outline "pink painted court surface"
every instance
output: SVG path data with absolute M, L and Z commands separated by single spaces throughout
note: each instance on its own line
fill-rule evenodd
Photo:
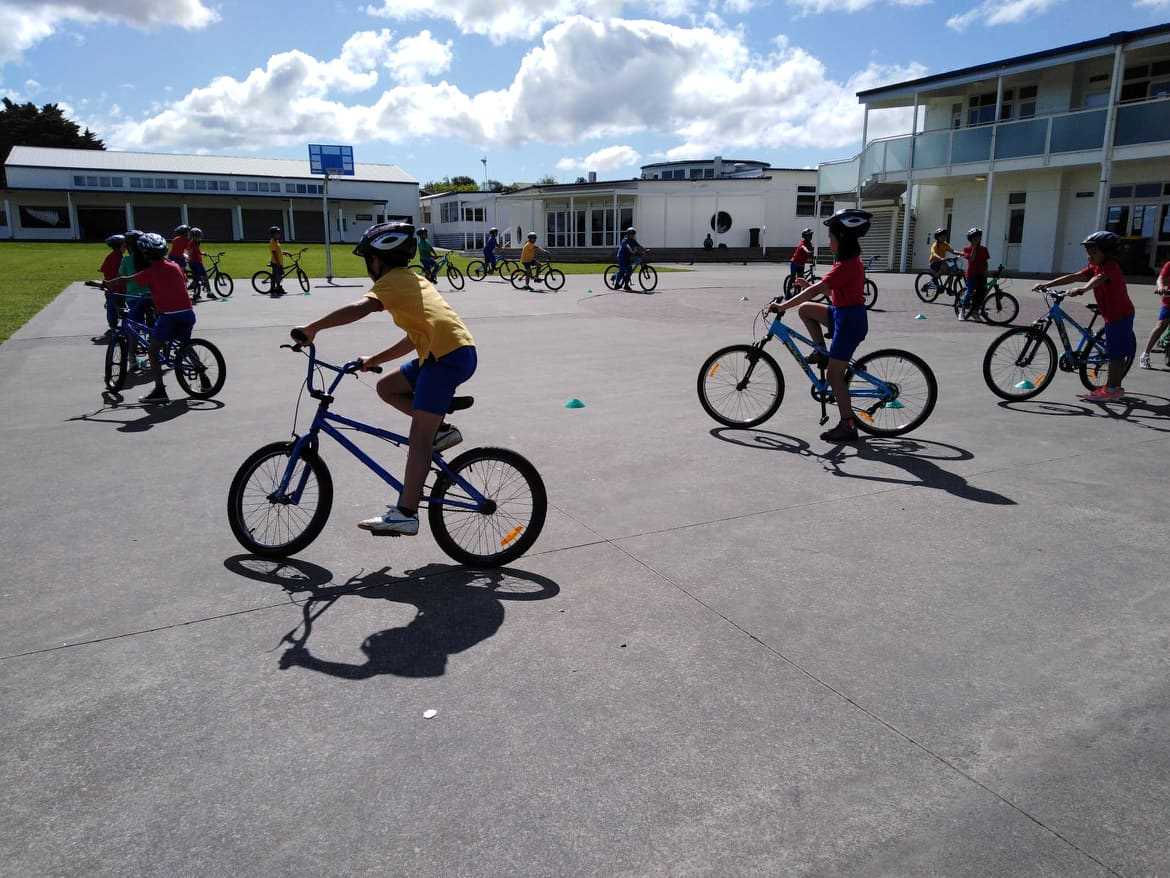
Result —
M 940 404 L 926 425 L 909 436 L 838 449 L 817 440 L 819 411 L 789 360 L 780 358 L 789 386 L 779 414 L 755 431 L 722 430 L 702 413 L 694 392 L 697 368 L 716 347 L 751 339 L 752 317 L 779 285 L 776 270 L 722 267 L 662 275 L 655 296 L 604 293 L 599 278 L 571 276 L 560 294 L 522 293 L 499 281 L 448 295 L 480 345 L 474 408 L 454 418 L 469 446 L 500 444 L 529 456 L 548 484 L 550 519 L 533 552 L 505 571 L 481 572 L 454 567 L 429 537 L 375 540 L 353 526 L 389 502 L 376 481 L 333 445 L 321 447 L 337 488 L 331 523 L 311 547 L 284 566 L 244 557 L 226 526 L 225 499 L 229 478 L 252 449 L 287 436 L 305 361 L 279 349 L 288 329 L 359 293 L 324 288 L 274 301 L 241 288 L 229 303 L 200 305 L 198 331 L 224 350 L 229 378 L 216 403 L 102 409 L 99 302 L 74 284 L 0 348 L 1 525 L 6 573 L 0 589 L 0 749 L 3 753 L 0 852 L 7 874 L 511 874 L 1036 875 L 1161 874 L 1169 871 L 1170 747 L 1164 511 L 1170 435 L 1170 371 L 1131 372 L 1125 401 L 1103 407 L 1077 401 L 1080 383 L 1065 373 L 1032 402 L 1000 406 L 979 374 L 984 350 L 999 329 L 956 323 L 949 307 L 919 303 L 906 277 L 877 275 L 882 294 L 860 353 L 889 345 L 921 354 L 939 377 Z M 337 360 L 375 350 L 398 337 L 388 319 L 373 318 L 319 337 L 321 356 Z M 339 389 L 339 411 L 399 429 L 403 426 L 366 385 L 350 380 Z M 1133 287 L 1140 338 L 1157 311 L 1148 287 Z M 1025 320 L 1040 314 L 1040 301 L 1016 281 Z M 400 468 L 401 450 L 372 447 Z

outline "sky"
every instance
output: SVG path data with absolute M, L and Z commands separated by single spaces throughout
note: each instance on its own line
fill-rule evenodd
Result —
M 800 168 L 857 153 L 862 115 L 854 93 L 861 89 L 1170 21 L 1170 0 L 712 0 L 663 0 L 651 5 L 618 0 L 383 0 L 266 3 L 205 0 L 0 0 L 0 96 L 64 105 L 75 120 L 92 128 L 110 149 L 302 158 L 309 142 L 353 144 L 357 161 L 396 163 L 423 182 L 460 174 L 482 180 L 485 157 L 488 178 L 528 182 L 549 174 L 567 183 L 594 169 L 603 180 L 634 177 L 644 162 L 720 155 Z M 870 117 L 871 137 L 909 130 L 898 110 Z

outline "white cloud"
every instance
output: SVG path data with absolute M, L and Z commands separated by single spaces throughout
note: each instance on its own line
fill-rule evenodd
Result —
M 534 39 L 543 33 L 548 26 L 565 21 L 577 15 L 598 19 L 620 17 L 627 2 L 633 5 L 631 0 L 514 0 L 508 4 L 495 0 L 444 0 L 438 3 L 431 0 L 382 0 L 382 6 L 367 5 L 366 12 L 371 15 L 394 19 L 439 18 L 451 21 L 462 33 L 484 35 L 496 42 L 512 39 Z M 697 0 L 662 0 L 653 7 L 656 18 L 676 18 L 695 11 Z M 751 2 L 751 0 L 728 0 L 732 2 Z
M 884 67 L 873 64 L 844 82 L 833 80 L 820 60 L 781 41 L 767 55 L 752 54 L 742 32 L 699 27 L 685 28 L 654 21 L 592 20 L 576 16 L 552 28 L 524 55 L 510 84 L 504 90 L 469 93 L 450 83 L 407 82 L 382 91 L 371 103 L 344 102 L 344 92 L 358 93 L 372 86 L 393 48 L 384 33 L 354 35 L 336 60 L 322 61 L 297 51 L 278 54 L 241 80 L 222 76 L 174 101 L 155 116 L 114 126 L 109 141 L 117 147 L 189 150 L 262 149 L 324 137 L 357 143 L 453 138 L 479 146 L 541 142 L 567 144 L 603 138 L 612 141 L 642 132 L 674 137 L 680 142 L 671 153 L 713 154 L 739 148 L 844 147 L 859 140 L 862 113 L 854 92 L 891 81 L 924 75 L 922 66 Z M 909 130 L 908 114 L 887 110 L 891 134 Z M 631 157 L 600 149 L 580 162 L 617 161 Z M 637 82 L 638 88 L 598 87 L 599 69 L 610 83 Z M 871 113 L 871 136 L 882 136 L 881 118 Z
M 613 145 L 597 150 L 582 158 L 566 157 L 559 160 L 556 166 L 558 170 L 567 171 L 596 171 L 604 173 L 640 165 L 642 158 L 641 154 L 631 146 L 625 145 Z
M 26 91 L 31 95 L 37 94 L 41 89 L 41 85 L 37 80 L 29 78 L 25 81 L 24 86 Z
M 788 5 L 797 9 L 804 15 L 828 13 L 852 13 L 862 11 L 880 4 L 902 7 L 909 7 L 927 5 L 933 0 L 788 0 Z
M 973 24 L 979 23 L 988 26 L 1017 23 L 1030 19 L 1043 13 L 1065 0 L 984 0 L 979 5 L 959 14 L 951 16 L 946 23 L 949 28 L 958 31 L 963 31 Z
M 1145 8 L 1158 10 L 1161 9 L 1170 9 L 1170 0 L 1135 0 L 1134 7 L 1141 8 Z
M 453 60 L 452 41 L 440 42 L 434 39 L 429 30 L 424 30 L 414 36 L 401 39 L 390 53 L 384 65 L 389 69 L 394 79 L 404 83 L 417 83 L 441 74 L 449 69 Z
M 89 24 L 99 22 L 115 22 L 149 30 L 157 27 L 178 25 L 188 29 L 202 28 L 219 19 L 218 13 L 200 0 L 176 0 L 163 4 L 140 3 L 135 0 L 0 0 L 0 63 L 18 61 L 25 50 L 48 37 L 67 23 Z

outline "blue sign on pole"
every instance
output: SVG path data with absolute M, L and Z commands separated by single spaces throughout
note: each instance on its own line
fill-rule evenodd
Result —
M 336 145 L 309 144 L 310 173 L 334 176 L 350 176 L 355 174 L 352 146 Z

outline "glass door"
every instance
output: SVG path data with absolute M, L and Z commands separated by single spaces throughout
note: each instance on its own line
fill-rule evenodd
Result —
M 1010 193 L 1009 198 L 1009 204 L 1004 247 L 1003 263 L 1008 270 L 1019 270 L 1024 231 L 1026 209 L 1024 205 L 1026 198 L 1026 193 Z

